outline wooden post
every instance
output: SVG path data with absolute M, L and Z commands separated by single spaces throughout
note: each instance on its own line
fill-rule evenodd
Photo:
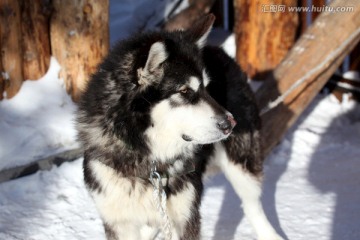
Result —
M 2 61 L 0 61 L 0 101 L 3 100 L 4 97 L 3 94 L 5 91 L 5 79 L 2 73 L 4 72 L 3 66 L 2 65 Z M 0 45 L 1 47 L 1 43 L 0 41 Z M 1 42 L 1 37 L 0 40 Z
M 294 43 L 296 33 L 298 24 L 298 15 L 295 11 L 290 13 L 286 7 L 298 5 L 296 0 L 243 0 L 234 0 L 235 16 L 235 24 L 234 31 L 236 35 L 236 43 L 237 47 L 236 56 L 236 60 L 242 68 L 251 78 L 260 79 L 264 79 L 269 71 L 273 70 L 280 62 Z
M 35 0 L 31 1 L 25 0 L 20 1 L 21 15 L 21 26 L 22 34 L 21 32 L 23 56 L 23 74 L 25 80 L 36 80 L 42 77 L 48 69 L 50 61 L 50 47 L 49 24 L 49 19 L 51 12 L 51 5 L 50 0 Z
M 323 12 L 306 31 L 291 50 L 287 56 L 275 70 L 271 81 L 265 81 L 256 94 L 260 109 L 267 105 L 270 101 L 275 99 L 286 91 L 299 79 L 306 77 L 306 81 L 287 96 L 282 104 L 262 115 L 263 125 L 264 150 L 266 155 L 279 142 L 289 127 L 291 127 L 300 115 L 313 99 L 342 62 L 345 57 L 356 45 L 360 38 L 360 1 L 356 0 L 350 0 L 346 1 L 338 0 L 334 0 L 330 6 L 333 7 L 344 7 L 349 6 L 354 8 L 348 12 Z
M 1 87 L 5 92 L 7 98 L 11 98 L 17 93 L 20 88 L 23 81 L 22 66 L 21 34 L 21 26 L 20 28 L 21 21 L 19 1 L 17 0 L 0 0 L 0 44 L 1 50 L 0 54 L 1 64 L 1 74 L 2 76 L 0 82 Z M 1 95 L 0 99 L 3 98 L 4 91 L 1 91 L 0 94 Z
M 59 62 L 62 68 L 59 76 L 65 80 L 67 90 L 71 95 L 73 100 L 77 101 L 83 88 L 86 84 L 90 74 L 94 73 L 97 65 L 108 51 L 109 45 L 109 33 L 108 24 L 109 0 L 102 1 L 94 0 L 53 0 L 53 12 L 50 27 L 50 33 L 52 53 Z

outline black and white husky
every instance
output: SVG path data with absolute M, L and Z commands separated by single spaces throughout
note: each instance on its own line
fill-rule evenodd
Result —
M 164 32 L 155 32 L 139 35 L 121 42 L 115 46 L 90 80 L 79 104 L 77 124 L 80 139 L 84 147 L 84 176 L 86 185 L 95 202 L 104 224 L 107 239 L 117 240 L 132 239 L 153 239 L 164 224 L 164 217 L 156 206 L 153 196 L 154 188 L 153 183 L 149 178 L 155 168 L 160 177 L 167 199 L 165 209 L 171 228 L 171 239 L 191 240 L 200 238 L 200 216 L 199 209 L 203 188 L 202 177 L 210 165 L 222 170 L 242 200 L 244 211 L 254 228 L 259 240 L 276 240 L 281 239 L 270 225 L 264 213 L 259 199 L 261 192 L 262 159 L 259 134 L 260 120 L 252 92 L 247 83 L 246 78 L 234 61 L 223 52 L 220 48 L 205 46 L 205 41 L 214 20 L 213 14 L 200 19 L 192 28 L 186 31 Z

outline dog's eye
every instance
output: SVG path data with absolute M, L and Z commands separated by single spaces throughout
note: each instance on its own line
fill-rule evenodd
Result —
M 179 91 L 180 93 L 185 94 L 189 91 L 188 87 L 186 86 L 184 86 L 180 88 Z
M 187 87 L 186 89 L 180 90 L 181 93 L 186 94 L 188 91 Z

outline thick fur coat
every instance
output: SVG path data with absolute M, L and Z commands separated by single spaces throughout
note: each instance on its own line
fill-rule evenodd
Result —
M 153 201 L 153 187 L 149 177 L 154 165 L 161 176 L 167 198 L 167 213 L 171 223 L 172 239 L 192 240 L 200 239 L 200 218 L 199 209 L 203 187 L 202 179 L 205 172 L 211 166 L 221 169 L 232 184 L 242 200 L 244 209 L 259 238 L 269 240 L 281 239 L 275 232 L 265 217 L 259 199 L 261 192 L 262 158 L 260 144 L 260 120 L 254 98 L 245 76 L 234 61 L 218 47 L 205 46 L 205 41 L 214 19 L 211 14 L 202 19 L 189 30 L 170 32 L 155 32 L 140 34 L 117 44 L 110 52 L 88 83 L 80 102 L 77 117 L 77 125 L 79 136 L 85 150 L 84 157 L 84 176 L 86 185 L 95 202 L 104 223 L 107 239 L 153 239 L 164 224 L 163 220 Z

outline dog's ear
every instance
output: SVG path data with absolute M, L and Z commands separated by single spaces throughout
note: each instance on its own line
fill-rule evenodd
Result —
M 158 80 L 162 77 L 163 71 L 161 64 L 167 59 L 168 55 L 166 51 L 166 48 L 163 42 L 155 42 L 150 48 L 147 60 L 144 68 L 141 68 L 137 70 L 138 78 L 138 83 L 141 85 L 148 85 Z
M 191 28 L 187 30 L 187 34 L 191 41 L 195 42 L 198 47 L 200 48 L 204 47 L 207 38 L 211 30 L 213 24 L 215 20 L 215 16 L 212 14 L 208 14 L 203 16 L 197 21 L 195 23 Z

